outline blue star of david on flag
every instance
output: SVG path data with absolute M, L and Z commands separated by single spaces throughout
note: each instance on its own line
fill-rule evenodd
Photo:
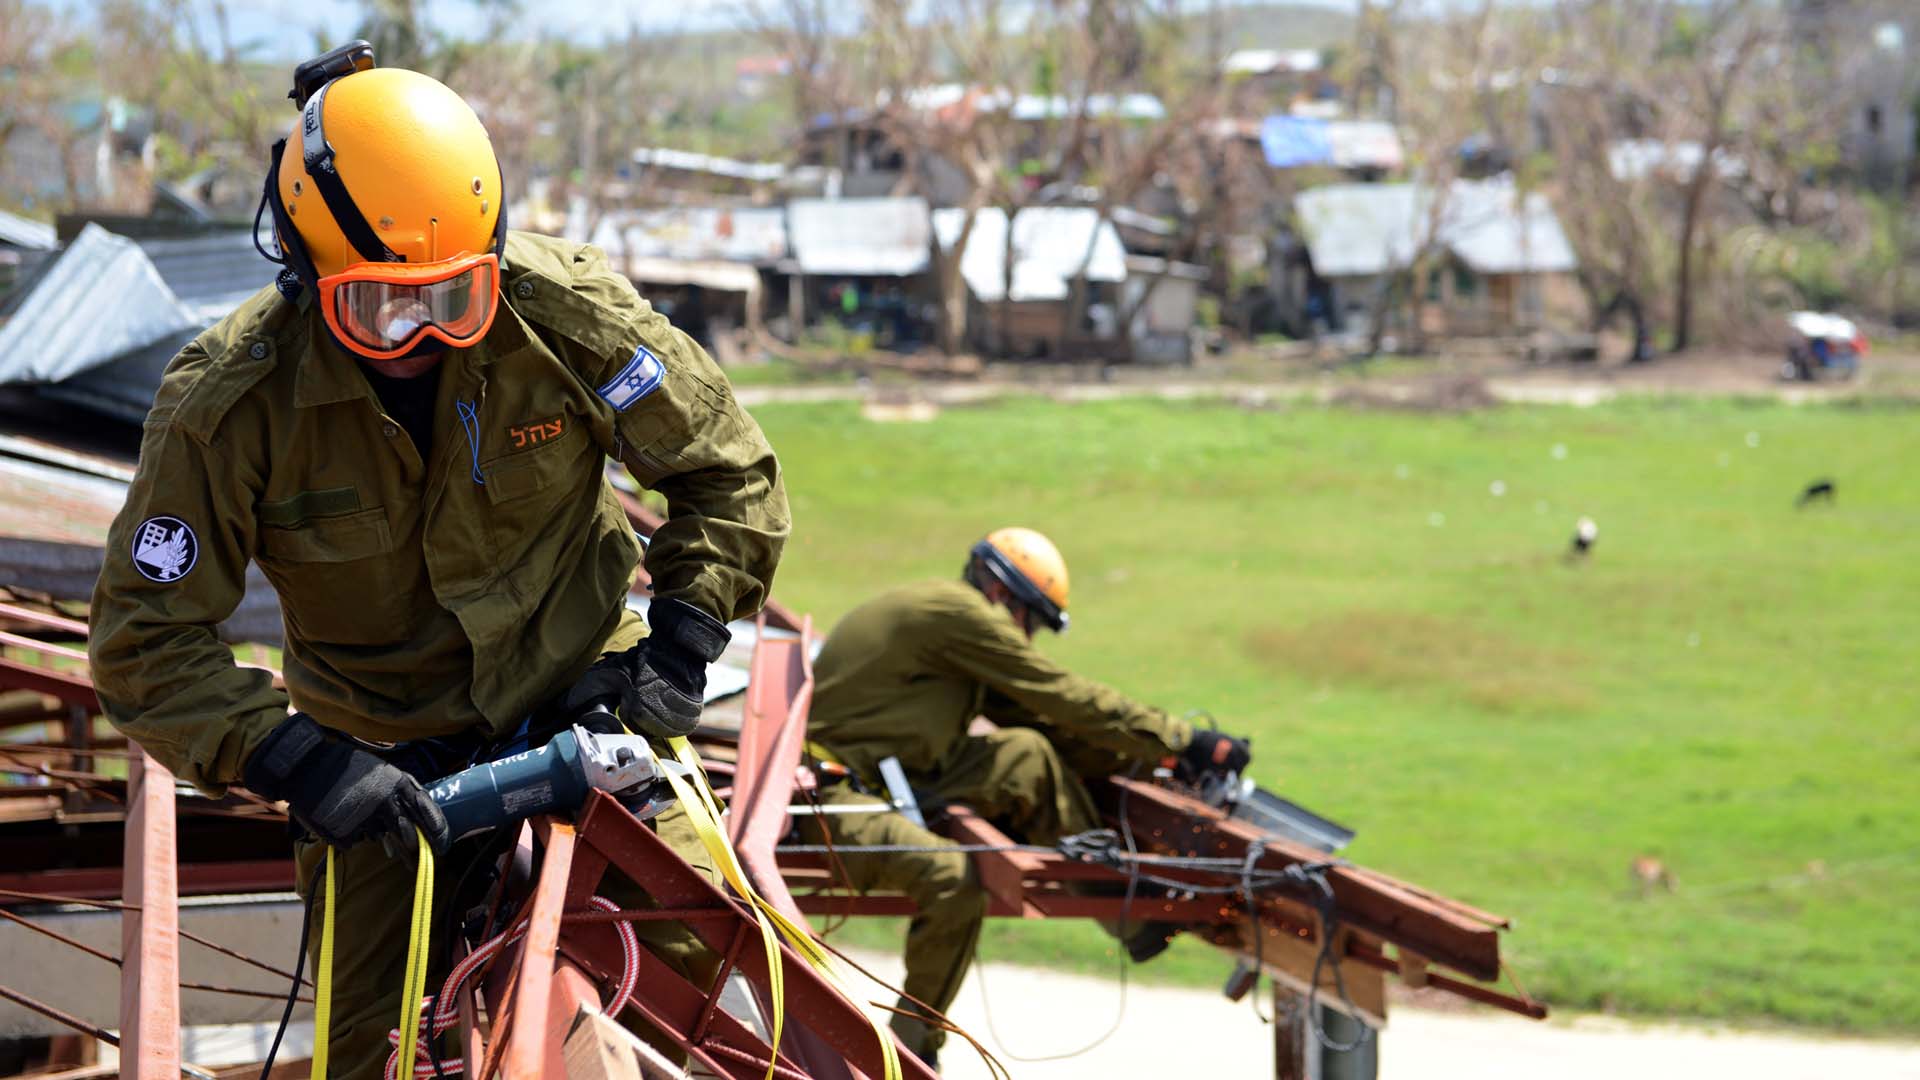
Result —
M 659 359 L 644 346 L 640 346 L 622 370 L 596 392 L 616 411 L 624 411 L 657 389 L 664 379 L 664 367 Z

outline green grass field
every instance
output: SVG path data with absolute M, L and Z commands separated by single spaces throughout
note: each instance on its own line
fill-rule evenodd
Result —
M 1124 401 L 1071 407 L 1021 399 L 945 412 L 932 424 L 869 424 L 852 405 L 763 407 L 756 412 L 785 463 L 796 527 L 776 592 L 825 624 L 889 583 L 957 573 L 966 545 L 994 524 L 1026 523 L 1051 533 L 1072 562 L 1074 632 L 1044 646 L 1068 665 L 1177 712 L 1203 708 L 1254 739 L 1258 780 L 1359 830 L 1352 858 L 1514 917 L 1506 951 L 1523 984 L 1559 1008 L 1776 1022 L 1871 1032 L 1920 1030 L 1920 482 L 1920 411 L 1892 406 L 1791 406 L 1733 401 L 1629 401 L 1593 409 L 1513 408 L 1455 416 Z M 1112 950 L 1090 926 L 996 923 L 982 947 L 988 961 L 1043 959 L 1110 971 Z M 1186 943 L 1141 975 L 1210 985 L 1225 975 L 1225 957 Z M 1661 858 L 1678 888 L 1643 900 L 1628 878 L 1636 855 Z M 1576 567 L 1561 557 L 1580 514 L 1600 523 L 1596 556 Z M 1793 498 L 1816 476 L 1837 481 L 1836 504 L 1796 511 Z M 891 927 L 858 933 L 864 943 L 895 943 Z

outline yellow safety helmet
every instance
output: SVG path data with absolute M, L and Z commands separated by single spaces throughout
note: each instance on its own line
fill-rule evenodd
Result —
M 1045 625 L 1056 632 L 1064 632 L 1068 626 L 1069 577 L 1065 561 L 1054 544 L 1044 535 L 1034 530 L 1020 527 L 1007 527 L 993 531 L 971 548 L 970 571 L 977 567 L 1007 587 L 1021 604 L 1036 614 Z
M 455 346 L 470 345 L 485 333 L 497 304 L 500 253 L 506 232 L 502 171 L 483 124 L 461 96 L 428 75 L 403 69 L 374 67 L 371 47 L 356 41 L 303 64 L 296 70 L 293 97 L 302 114 L 290 137 L 275 146 L 263 201 L 270 209 L 286 265 L 300 284 L 316 292 L 329 327 L 342 344 L 373 359 L 392 359 L 431 337 Z

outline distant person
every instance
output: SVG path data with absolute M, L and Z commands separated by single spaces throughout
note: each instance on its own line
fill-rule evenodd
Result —
M 1192 725 L 1063 669 L 1032 646 L 1036 629 L 1067 629 L 1068 575 L 1064 561 L 1049 539 L 1029 529 L 1004 527 L 972 546 L 960 581 L 935 580 L 896 588 L 858 607 L 838 623 L 818 656 L 808 744 L 811 755 L 850 774 L 843 783 L 827 775 L 819 796 L 826 804 L 875 803 L 886 790 L 880 763 L 896 757 L 916 792 L 933 804 L 961 803 L 1028 842 L 1046 845 L 1102 824 L 1082 777 L 1108 776 L 1174 759 L 1188 777 L 1245 768 L 1250 756 L 1247 742 Z M 907 935 L 905 992 L 939 1011 L 949 1007 L 970 965 L 988 901 L 969 855 L 897 811 L 822 815 L 815 820 L 836 845 L 903 845 L 934 850 L 885 854 L 846 852 L 839 856 L 854 889 L 902 891 L 918 906 Z M 933 1065 L 946 1033 L 916 1016 L 895 1014 L 891 1023 L 905 1045 Z M 1158 954 L 1172 937 L 1170 927 L 1152 924 L 1127 930 L 1126 948 L 1137 961 Z M 999 729 L 978 736 L 968 732 L 976 715 L 989 718 Z M 900 1009 L 916 1011 L 903 997 Z

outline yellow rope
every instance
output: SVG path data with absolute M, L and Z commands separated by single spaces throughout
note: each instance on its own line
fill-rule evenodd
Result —
M 417 1040 L 428 965 L 435 863 L 433 852 L 423 832 L 416 828 L 418 856 L 406 974 L 401 1003 L 399 1051 L 402 1065 L 395 1075 L 410 1079 L 417 1059 Z
M 326 855 L 323 892 L 323 922 L 315 984 L 314 1045 L 311 1062 L 311 1080 L 325 1080 L 327 1071 L 330 1030 L 331 987 L 334 951 L 335 905 L 335 883 L 334 850 L 329 845 Z
M 830 956 L 806 929 L 793 923 L 754 890 L 719 824 L 721 813 L 696 752 L 684 737 L 667 740 L 677 758 L 697 781 L 690 784 L 670 770 L 664 770 L 678 800 L 687 811 L 694 828 L 730 886 L 749 903 L 759 923 L 768 961 L 772 1016 L 770 1045 L 777 1050 L 780 1043 L 784 1017 L 784 974 L 776 934 L 787 941 L 805 961 L 853 1001 Z M 885 1080 L 900 1080 L 902 1074 L 894 1040 L 880 1021 L 867 1016 L 881 1047 Z M 775 1073 L 770 1060 L 767 1078 L 771 1080 Z

